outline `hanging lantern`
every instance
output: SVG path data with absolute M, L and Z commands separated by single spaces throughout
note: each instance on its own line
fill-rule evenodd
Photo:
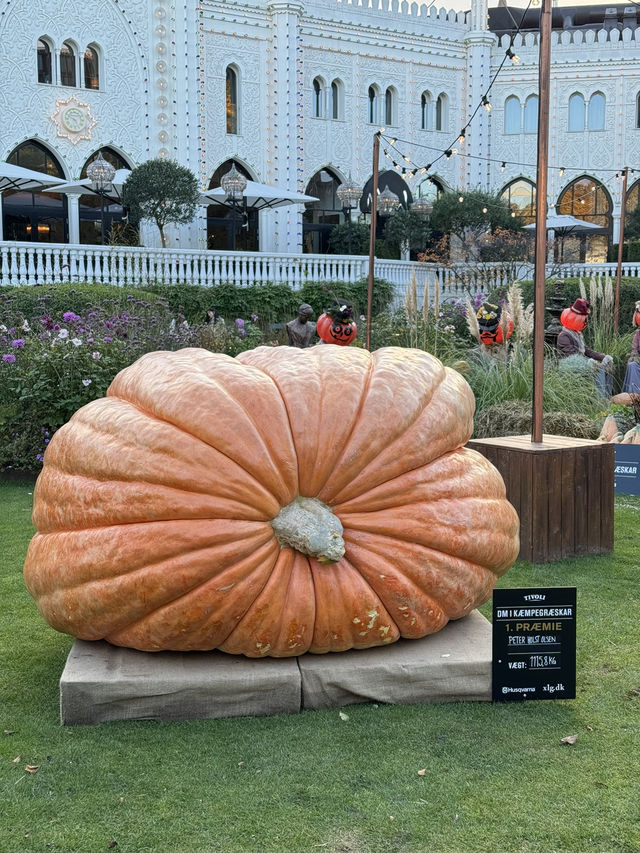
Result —
M 379 214 L 384 217 L 391 215 L 400 205 L 400 200 L 396 194 L 391 191 L 387 186 L 379 196 L 377 205 Z

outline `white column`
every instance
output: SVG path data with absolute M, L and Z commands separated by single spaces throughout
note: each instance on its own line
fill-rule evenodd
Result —
M 498 40 L 488 29 L 487 0 L 472 0 L 471 15 L 471 28 L 465 40 L 467 51 L 467 89 L 466 93 L 467 109 L 465 122 L 469 120 L 473 112 L 480 103 L 491 81 L 491 50 Z M 489 189 L 490 168 L 487 160 L 490 149 L 490 114 L 481 106 L 466 132 L 464 147 L 467 153 L 475 156 L 466 158 L 466 180 L 468 189 Z M 487 98 L 491 102 L 491 91 Z
M 0 240 L 1 242 L 4 238 L 3 229 L 3 216 L 2 199 L 2 195 L 0 192 Z
M 79 196 L 69 194 L 67 197 L 68 233 L 69 241 L 70 244 L 77 244 L 80 242 L 79 233 Z
M 300 17 L 303 11 L 303 5 L 295 0 L 273 0 L 267 5 L 273 21 L 273 74 L 270 82 L 271 92 L 273 140 L 272 171 L 275 185 L 294 191 L 299 191 L 298 148 L 298 95 L 302 88 L 302 62 L 299 44 Z M 295 204 L 274 211 L 274 222 L 273 247 L 276 252 L 300 252 L 302 245 L 302 208 Z

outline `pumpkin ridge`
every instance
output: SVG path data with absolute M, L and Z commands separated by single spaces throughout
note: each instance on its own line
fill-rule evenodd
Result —
M 377 363 L 376 355 L 382 351 L 378 349 L 372 356 L 366 384 L 363 389 L 356 417 L 353 422 L 352 428 L 344 445 L 336 459 L 335 469 L 339 468 L 341 464 L 347 464 L 348 460 L 344 461 L 345 452 L 356 428 L 359 424 L 363 410 L 367 404 L 372 382 L 375 377 Z M 394 438 L 386 447 L 390 447 L 398 441 L 402 440 L 404 436 L 417 422 L 431 403 L 438 390 L 447 378 L 446 368 L 439 362 L 442 369 L 442 377 L 431 387 L 429 396 L 425 395 L 425 401 L 421 407 L 416 406 L 413 416 L 401 433 Z M 375 456 L 370 459 L 353 474 L 349 482 L 343 484 L 336 489 L 334 485 L 329 490 L 332 494 L 325 494 L 328 484 L 328 480 L 318 492 L 318 498 L 329 505 L 333 505 L 337 496 L 355 480 L 364 475 L 368 467 L 376 462 Z M 397 348 L 389 347 L 381 349 L 399 349 Z M 388 413 L 384 412 L 382 417 L 386 417 Z M 431 357 L 437 361 L 435 357 Z
M 190 432 L 178 423 L 165 417 L 160 417 L 155 413 L 150 410 L 145 408 L 130 400 L 114 395 L 108 395 L 113 399 L 117 399 L 122 402 L 128 403 L 150 419 L 167 424 L 179 430 L 194 440 L 199 442 L 215 451 L 219 453 L 239 468 L 244 476 L 248 477 L 271 495 L 275 501 L 279 502 L 277 497 L 269 488 L 253 474 L 245 468 L 235 459 L 227 453 L 219 448 L 211 444 L 201 437 Z M 255 422 L 251 422 L 255 427 Z
M 144 622 L 153 620 L 166 609 L 177 604 L 184 598 L 191 596 L 195 593 L 202 592 L 202 588 L 219 580 L 218 576 L 213 576 L 185 591 L 184 590 L 177 596 L 164 602 L 150 612 L 144 614 L 134 621 L 118 629 L 109 631 L 109 635 L 104 637 L 110 642 L 114 642 L 113 637 L 120 633 L 133 631 Z M 222 645 L 228 638 L 238 624 L 264 589 L 276 563 L 279 551 L 274 551 L 272 561 L 267 571 L 263 564 L 257 564 L 255 568 L 242 578 L 242 583 L 247 583 L 256 573 L 264 572 L 265 578 L 264 582 L 237 620 L 235 625 L 230 629 L 229 633 L 224 635 L 224 639 L 216 641 L 215 647 Z M 207 614 L 204 620 L 189 623 L 191 628 L 195 623 L 202 631 L 214 615 Z M 226 567 L 221 574 L 225 573 L 249 558 L 246 556 Z M 272 545 L 272 541 L 267 541 L 255 553 L 266 550 Z
M 187 497 L 191 494 L 201 496 L 205 498 L 212 497 L 207 490 L 181 489 L 175 486 L 165 485 L 158 480 L 142 480 L 114 478 L 110 479 L 66 472 L 56 466 L 49 466 L 52 472 L 56 471 L 64 476 L 90 483 L 127 486 L 139 484 L 160 489 L 164 492 L 172 493 Z M 218 515 L 202 515 L 194 514 L 176 516 L 168 507 L 164 515 L 159 515 L 153 518 L 132 518 L 128 520 L 118 519 L 118 525 L 137 524 L 143 523 L 148 524 L 159 522 L 175 521 L 212 520 L 223 519 L 243 521 L 268 522 L 270 517 L 264 512 L 261 518 Z M 100 523 L 96 522 L 82 526 L 46 528 L 39 528 L 40 532 L 46 533 L 55 532 L 72 532 L 98 529 L 104 527 L 113 526 L 113 523 Z M 239 512 L 244 506 L 249 510 L 253 509 L 250 504 L 239 499 L 225 498 L 229 502 L 230 508 L 235 503 L 234 511 Z M 55 497 L 40 496 L 40 501 L 45 503 L 55 502 Z
M 110 398 L 131 406 L 150 419 L 174 428 L 194 441 L 218 453 L 238 468 L 238 471 L 269 494 L 275 502 L 279 503 L 278 498 L 256 477 L 228 454 L 210 444 L 202 438 L 190 432 L 183 426 L 167 419 L 161 417 L 129 400 L 110 394 Z M 67 475 L 87 477 L 100 482 L 114 480 L 107 474 L 103 477 L 80 474 L 71 470 L 69 464 L 66 465 L 57 460 L 55 463 L 48 462 L 54 468 Z M 96 424 L 78 420 L 77 424 L 91 431 L 100 439 L 111 434 L 98 428 Z M 199 490 L 194 488 L 190 490 L 202 494 L 208 494 L 207 490 Z M 133 482 L 134 480 L 128 480 L 120 478 L 124 482 Z M 147 480 L 151 485 L 155 481 Z M 68 423 L 74 423 L 72 418 Z
M 338 468 L 344 455 L 345 449 L 348 448 L 350 441 L 359 423 L 363 408 L 364 408 L 371 384 L 374 371 L 373 361 L 370 361 L 365 382 L 362 389 L 359 404 L 352 422 L 351 428 L 344 440 L 341 447 L 336 455 L 335 464 L 334 468 Z M 329 477 L 318 489 L 316 497 L 320 500 L 319 496 L 327 486 L 331 477 L 331 473 L 329 471 Z M 321 501 L 332 507 L 332 499 L 323 500 Z
M 262 458 L 269 460 L 272 471 L 279 479 L 280 488 L 289 492 L 286 479 L 277 464 L 285 460 L 274 460 L 271 450 L 245 402 L 230 393 L 224 385 L 221 379 L 207 373 L 199 362 L 193 362 L 190 367 L 193 377 L 197 376 L 202 380 L 204 385 L 214 386 L 224 399 L 232 402 L 234 406 L 240 408 L 243 416 L 253 427 L 262 452 Z M 263 481 L 246 469 L 241 457 L 237 459 L 184 427 L 174 417 L 160 416 L 158 412 L 140 404 L 139 400 L 133 399 L 132 390 L 122 389 L 127 392 L 127 396 L 120 396 L 124 392 L 119 389 L 119 385 L 126 380 L 118 381 L 119 377 L 132 367 L 136 366 L 139 362 L 135 362 L 130 368 L 126 368 L 117 375 L 107 390 L 106 396 L 128 403 L 134 406 L 143 414 L 152 419 L 168 424 L 181 430 L 191 437 L 200 440 L 206 445 L 221 453 L 231 461 L 242 468 L 243 472 L 252 477 L 279 502 L 278 496 Z M 259 372 L 275 386 L 270 376 L 260 369 Z M 290 430 L 289 435 L 291 449 L 295 453 Z M 170 357 L 163 359 L 173 368 Z M 136 386 L 140 380 L 136 377 L 132 380 Z M 234 358 L 229 358 L 229 362 L 234 362 Z M 169 357 L 176 353 L 167 353 Z M 118 390 L 111 390 L 114 385 Z M 254 364 L 247 366 L 255 368 Z M 281 392 L 277 389 L 279 397 Z M 139 361 L 145 359 L 145 355 Z M 201 352 L 196 349 L 196 353 Z M 156 355 L 152 353 L 146 355 Z

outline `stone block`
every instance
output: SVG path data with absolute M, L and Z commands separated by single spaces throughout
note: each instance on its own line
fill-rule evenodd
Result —
M 389 646 L 320 655 L 305 655 L 299 659 L 302 682 L 303 708 L 308 709 L 329 708 L 364 702 L 404 704 L 478 700 L 491 700 L 491 668 L 492 650 L 491 625 L 477 610 L 463 619 L 451 622 L 437 633 L 418 640 L 401 640 Z
M 273 715 L 299 712 L 301 704 L 301 684 L 300 673 L 295 659 L 268 659 L 255 660 L 214 651 L 181 653 L 177 652 L 147 653 L 113 646 L 104 641 L 92 642 L 76 640 L 69 654 L 60 682 L 61 723 L 65 725 L 94 724 L 107 721 L 128 719 L 179 720 L 239 716 Z
M 402 704 L 481 700 L 491 700 L 491 624 L 476 610 L 464 619 L 452 622 L 436 634 L 417 640 L 402 640 L 389 646 L 322 655 L 305 655 L 298 658 L 253 660 L 220 652 L 149 653 L 116 647 L 107 643 L 75 640 L 60 681 L 61 722 L 65 725 L 95 724 L 115 720 L 179 720 L 239 716 L 256 716 L 295 713 L 303 709 L 336 708 L 359 702 Z

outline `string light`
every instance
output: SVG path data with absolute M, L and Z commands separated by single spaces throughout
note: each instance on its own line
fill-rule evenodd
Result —
M 565 173 L 565 169 L 564 167 L 560 167 L 559 172 L 559 177 L 563 177 Z
M 491 104 L 488 99 L 486 95 L 483 95 L 482 98 L 481 103 L 487 112 L 488 113 L 492 112 L 491 111 Z
M 464 200 L 464 196 L 460 195 L 458 198 L 459 203 L 462 203 Z
M 514 51 L 513 51 L 511 46 L 506 50 L 506 55 L 511 61 L 513 65 L 520 65 L 520 59 Z
M 458 141 L 461 145 L 464 141 L 466 136 L 466 131 L 464 127 L 460 132 L 460 133 L 458 137 Z
M 501 172 L 504 172 L 506 167 L 506 163 L 504 160 L 501 164 Z

